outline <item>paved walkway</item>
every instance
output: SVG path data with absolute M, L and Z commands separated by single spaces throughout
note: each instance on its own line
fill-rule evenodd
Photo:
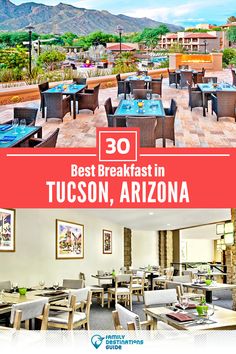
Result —
M 236 124 L 233 118 L 222 118 L 217 123 L 216 116 L 211 114 L 211 108 L 204 118 L 201 108 L 196 108 L 191 112 L 188 106 L 188 93 L 187 89 L 177 90 L 174 86 L 168 87 L 168 79 L 163 79 L 163 103 L 165 107 L 169 107 L 171 98 L 177 99 L 178 109 L 175 125 L 176 143 L 176 147 L 236 147 Z M 41 117 L 41 112 L 38 116 L 37 125 L 43 125 L 43 136 L 46 136 L 58 127 L 60 128 L 57 147 L 94 147 L 96 143 L 96 127 L 103 127 L 107 126 L 105 111 L 103 105 L 107 97 L 111 97 L 114 105 L 117 105 L 119 101 L 116 96 L 117 88 L 101 89 L 99 96 L 100 108 L 96 110 L 95 114 L 89 111 L 84 110 L 79 113 L 75 121 L 68 113 L 65 117 L 63 122 L 57 119 L 50 119 L 46 122 Z M 25 102 L 13 105 L 0 106 L 0 122 L 4 122 L 4 120 L 11 119 L 13 112 L 13 107 L 18 106 L 39 107 L 39 100 L 35 101 Z M 221 72 L 207 72 L 205 76 L 217 76 L 219 82 L 223 80 L 231 83 L 232 81 L 230 70 L 225 70 Z M 158 139 L 156 146 L 161 148 L 161 139 Z M 171 141 L 167 141 L 167 147 L 173 146 Z

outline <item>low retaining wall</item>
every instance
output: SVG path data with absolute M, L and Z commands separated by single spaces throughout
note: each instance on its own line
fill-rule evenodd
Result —
M 23 86 L 7 88 L 0 90 L 0 105 L 12 104 L 15 103 L 29 101 L 39 99 L 38 85 L 26 85 L 28 86 Z M 105 88 L 114 87 L 117 85 L 116 80 L 116 75 L 110 75 L 108 76 L 104 76 L 88 78 L 87 81 L 89 87 L 93 87 L 100 83 L 101 84 L 101 88 Z M 168 76 L 167 69 L 158 69 L 149 71 L 149 75 L 156 78 L 162 75 L 166 78 Z M 121 78 L 124 79 L 129 76 L 136 73 L 127 73 L 125 74 L 121 74 Z M 51 82 L 50 87 L 56 86 L 62 82 Z M 67 81 L 63 83 L 70 83 Z
M 221 53 L 199 54 L 186 54 L 176 53 L 172 53 L 170 54 L 169 55 L 169 68 L 172 70 L 178 69 L 180 65 L 187 65 L 196 70 L 202 70 L 203 67 L 207 70 L 214 71 L 219 71 L 223 70 L 222 58 L 223 54 Z

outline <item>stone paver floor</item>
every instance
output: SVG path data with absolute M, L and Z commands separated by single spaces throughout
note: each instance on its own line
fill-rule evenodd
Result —
M 168 79 L 163 79 L 163 103 L 165 107 L 169 107 L 171 98 L 175 98 L 178 105 L 178 110 L 175 125 L 176 147 L 236 147 L 236 124 L 233 118 L 221 118 L 217 123 L 216 116 L 211 114 L 211 108 L 209 104 L 209 111 L 206 117 L 203 117 L 202 108 L 194 108 L 192 113 L 188 106 L 188 92 L 186 88 L 181 90 L 168 86 Z M 100 108 L 96 110 L 95 115 L 91 111 L 83 110 L 74 121 L 68 113 L 65 117 L 63 122 L 57 119 L 50 119 L 46 122 L 41 116 L 41 112 L 38 114 L 37 125 L 43 125 L 43 136 L 45 137 L 59 126 L 60 130 L 57 147 L 94 147 L 96 144 L 96 128 L 107 126 L 105 111 L 103 105 L 107 97 L 112 97 L 113 105 L 117 105 L 119 101 L 116 94 L 118 88 L 101 89 L 99 96 Z M 36 101 L 24 102 L 18 104 L 2 106 L 0 108 L 0 123 L 12 118 L 14 106 L 18 106 L 39 107 L 39 100 Z M 231 73 L 228 69 L 217 73 L 206 72 L 206 76 L 217 76 L 219 81 L 223 80 L 232 83 Z M 161 148 L 161 139 L 158 139 L 156 146 Z M 173 147 L 172 141 L 167 141 L 167 147 Z

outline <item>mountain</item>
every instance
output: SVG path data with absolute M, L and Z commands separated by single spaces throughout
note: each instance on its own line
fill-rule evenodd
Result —
M 158 22 L 148 18 L 135 18 L 127 16 L 121 14 L 117 15 L 113 15 L 107 11 L 101 11 L 75 7 L 71 5 L 60 3 L 55 6 L 50 6 L 33 2 L 23 3 L 17 6 L 8 0 L 0 0 L 0 6 L 1 10 L 0 15 L 0 31 L 12 31 L 23 30 L 27 25 L 32 24 L 35 28 L 35 32 L 42 33 L 57 33 L 72 32 L 81 35 L 86 35 L 92 32 L 100 30 L 107 33 L 114 33 L 117 25 L 123 26 L 125 33 L 141 31 L 146 27 L 156 27 L 164 23 Z M 170 24 L 166 24 L 170 31 L 178 31 L 184 28 Z

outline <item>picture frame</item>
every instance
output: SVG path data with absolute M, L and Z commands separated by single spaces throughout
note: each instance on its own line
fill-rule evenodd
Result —
M 0 208 L 0 252 L 15 252 L 15 211 L 14 209 L 10 209 Z
M 75 259 L 84 259 L 84 225 L 78 223 L 72 222 L 56 219 L 56 259 L 60 260 Z
M 112 254 L 112 231 L 110 230 L 103 229 L 103 254 Z

